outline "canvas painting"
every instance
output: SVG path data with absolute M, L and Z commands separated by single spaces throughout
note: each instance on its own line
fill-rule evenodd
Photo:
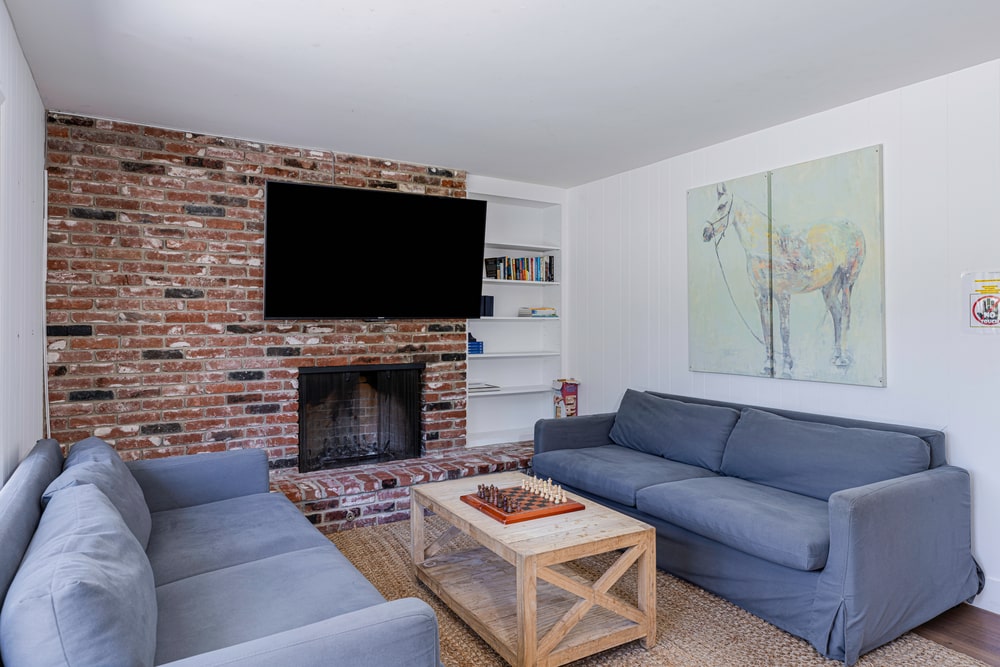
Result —
M 762 376 L 762 352 L 767 344 L 763 333 L 771 330 L 770 307 L 759 309 L 753 282 L 748 279 L 751 260 L 744 248 L 737 231 L 727 226 L 731 211 L 728 197 L 735 197 L 748 215 L 746 222 L 766 234 L 768 225 L 767 174 L 757 174 L 688 191 L 688 237 L 689 362 L 692 370 Z M 770 253 L 766 250 L 754 260 L 760 270 L 768 271 Z M 727 194 L 720 198 L 717 191 L 724 186 Z
M 693 189 L 688 192 L 689 348 L 691 370 L 885 387 L 884 282 L 883 278 L 881 146 L 876 146 Z

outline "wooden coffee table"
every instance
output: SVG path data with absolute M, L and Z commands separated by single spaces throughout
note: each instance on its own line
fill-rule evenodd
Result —
M 584 510 L 505 525 L 463 501 L 460 496 L 476 492 L 479 483 L 505 488 L 517 486 L 525 476 L 520 473 L 503 473 L 411 486 L 411 551 L 416 577 L 426 585 L 511 665 L 561 665 L 639 638 L 646 649 L 655 644 L 655 532 L 653 527 L 570 493 L 569 497 L 586 505 Z M 621 550 L 624 552 L 593 582 L 566 565 L 570 560 Z M 636 600 L 624 600 L 609 589 L 634 567 L 637 574 Z M 445 521 L 450 527 L 430 545 L 426 543 L 425 508 Z M 478 544 L 457 550 L 450 542 L 463 533 Z

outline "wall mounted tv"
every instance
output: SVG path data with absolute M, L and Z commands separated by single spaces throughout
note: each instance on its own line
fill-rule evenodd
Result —
M 264 251 L 264 319 L 389 319 L 393 318 L 456 319 L 479 318 L 486 214 L 486 201 L 368 189 L 276 182 L 266 183 Z

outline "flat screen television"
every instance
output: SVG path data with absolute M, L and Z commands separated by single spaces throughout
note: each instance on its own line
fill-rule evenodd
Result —
M 480 317 L 486 213 L 486 201 L 368 189 L 268 181 L 266 185 L 264 249 L 264 319 L 463 319 Z

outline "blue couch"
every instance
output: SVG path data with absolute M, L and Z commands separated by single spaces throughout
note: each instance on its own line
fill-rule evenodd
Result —
M 970 476 L 965 470 L 947 464 L 942 431 L 766 408 L 630 389 L 624 394 L 618 412 L 539 421 L 535 427 L 534 473 L 561 483 L 570 490 L 655 526 L 658 567 L 715 593 L 809 643 L 825 657 L 854 664 L 860 656 L 980 593 L 985 579 L 971 552 Z
M 0 490 L 0 656 L 7 667 L 46 665 L 337 665 L 423 665 L 437 667 L 440 663 L 437 619 L 428 604 L 413 598 L 387 602 L 350 562 L 283 495 L 269 493 L 267 460 L 262 450 L 244 450 L 123 463 L 111 446 L 93 437 L 72 445 L 65 460 L 55 440 L 40 440 Z

